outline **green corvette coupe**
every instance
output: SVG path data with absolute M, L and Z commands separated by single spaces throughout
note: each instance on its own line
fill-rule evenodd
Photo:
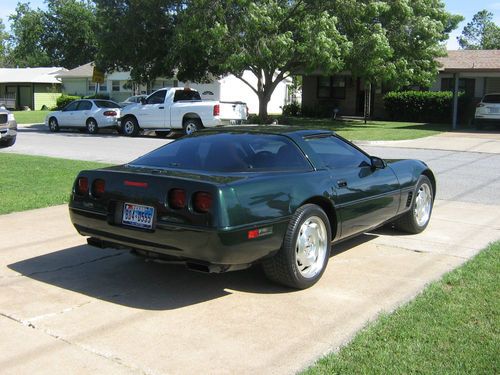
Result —
M 222 272 L 246 268 L 260 262 L 270 280 L 295 288 L 308 288 L 318 281 L 327 267 L 331 245 L 390 222 L 406 232 L 419 233 L 425 229 L 430 219 L 436 188 L 435 176 L 426 164 L 416 160 L 384 160 L 367 154 L 332 131 L 320 130 L 301 130 L 282 126 L 248 127 L 201 131 L 174 141 L 124 165 L 80 172 L 75 182 L 69 206 L 71 219 L 78 232 L 88 238 L 89 245 L 133 250 L 136 254 L 165 261 L 184 262 L 190 269 L 206 272 Z

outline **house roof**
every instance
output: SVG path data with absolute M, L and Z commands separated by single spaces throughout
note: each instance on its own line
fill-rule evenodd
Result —
M 476 72 L 493 71 L 500 72 L 500 50 L 453 50 L 447 52 L 447 56 L 436 59 L 441 65 L 439 69 L 440 71 L 455 72 Z
M 88 78 L 92 77 L 93 73 L 94 66 L 94 62 L 89 62 L 89 63 L 79 66 L 73 69 L 62 72 L 57 75 L 57 77 L 62 78 Z
M 58 67 L 39 67 L 37 68 L 0 68 L 0 83 L 47 83 L 60 84 L 61 82 L 57 77 L 57 73 L 65 70 L 64 68 Z

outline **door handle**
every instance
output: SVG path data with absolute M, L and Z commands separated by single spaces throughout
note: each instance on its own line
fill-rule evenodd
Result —
M 344 188 L 348 186 L 346 185 L 348 185 L 346 180 L 338 180 L 337 182 L 337 186 L 340 188 Z
M 163 106 L 161 106 L 157 108 L 161 109 L 165 109 L 164 108 Z

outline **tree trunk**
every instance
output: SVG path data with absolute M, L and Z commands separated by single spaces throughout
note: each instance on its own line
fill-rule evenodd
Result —
M 262 123 L 266 122 L 268 118 L 268 115 L 267 106 L 270 100 L 270 95 L 263 91 L 258 93 L 259 105 L 259 119 L 260 119 Z

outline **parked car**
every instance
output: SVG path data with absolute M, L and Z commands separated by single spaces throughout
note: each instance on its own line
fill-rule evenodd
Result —
M 477 128 L 481 129 L 484 124 L 489 123 L 493 123 L 500 124 L 500 93 L 491 93 L 484 96 L 476 108 L 475 117 L 475 123 Z
M 97 134 L 101 128 L 118 128 L 118 120 L 120 116 L 120 112 L 121 108 L 119 104 L 111 100 L 95 99 L 84 99 L 71 102 L 61 110 L 49 113 L 46 117 L 45 124 L 51 132 L 56 132 L 63 128 L 69 128 L 86 129 L 89 134 Z
M 212 127 L 225 124 L 240 124 L 248 117 L 248 108 L 244 102 L 223 102 L 208 100 L 203 102 L 197 90 L 182 88 L 164 88 L 153 93 L 140 103 L 123 108 L 120 121 L 122 133 L 127 136 L 136 136 L 143 129 L 153 130 L 160 135 L 166 135 L 172 130 L 179 129 L 185 134 L 190 134 L 205 127 Z
M 8 147 L 12 146 L 16 142 L 17 132 L 17 123 L 14 114 L 2 106 L 0 109 L 0 148 Z
M 74 184 L 69 206 L 72 223 L 81 235 L 90 236 L 88 243 L 93 246 L 132 249 L 140 255 L 168 261 L 185 262 L 190 269 L 207 272 L 222 272 L 247 268 L 254 263 L 262 263 L 266 275 L 273 281 L 298 289 L 310 287 L 320 279 L 328 263 L 331 245 L 391 222 L 406 232 L 419 233 L 426 228 L 430 220 L 436 188 L 435 176 L 424 162 L 416 160 L 385 160 L 371 156 L 333 132 L 325 130 L 303 130 L 277 126 L 263 127 L 235 127 L 201 131 L 174 141 L 124 165 L 80 172 Z
M 142 99 L 146 99 L 147 97 L 147 95 L 135 95 L 137 96 L 132 96 L 128 97 L 125 101 L 119 103 L 121 107 L 125 107 L 129 105 L 134 104 L 140 103 Z

